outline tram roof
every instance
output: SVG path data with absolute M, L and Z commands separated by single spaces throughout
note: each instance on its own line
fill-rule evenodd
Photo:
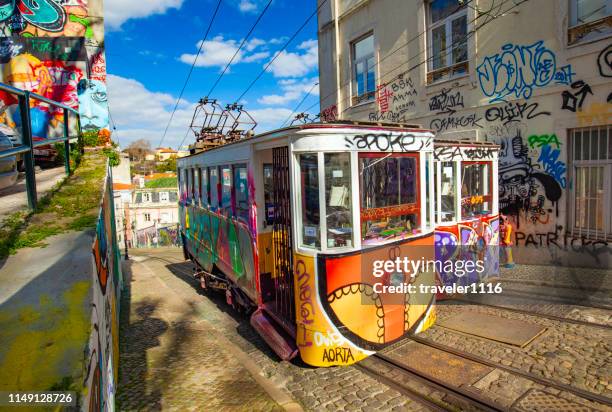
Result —
M 233 145 L 251 143 L 269 137 L 274 136 L 278 137 L 292 132 L 311 129 L 339 129 L 343 128 L 352 129 L 359 129 L 377 131 L 383 130 L 396 132 L 429 133 L 434 134 L 434 147 L 453 146 L 470 147 L 482 147 L 499 148 L 499 145 L 491 142 L 435 138 L 435 133 L 430 129 L 426 129 L 417 124 L 395 123 L 373 122 L 342 120 L 337 121 L 302 124 L 273 130 L 231 142 L 206 150 L 197 152 L 183 158 L 186 158 L 223 149 Z
M 224 144 L 207 150 L 194 153 L 184 157 L 187 158 L 207 152 L 215 151 L 230 146 L 247 142 L 252 142 L 269 136 L 287 134 L 292 131 L 296 131 L 312 129 L 338 129 L 343 128 L 373 130 L 382 130 L 398 132 L 407 132 L 428 133 L 435 134 L 432 130 L 423 128 L 421 125 L 416 124 L 394 123 L 372 122 L 341 120 L 330 122 L 309 123 L 277 129 Z

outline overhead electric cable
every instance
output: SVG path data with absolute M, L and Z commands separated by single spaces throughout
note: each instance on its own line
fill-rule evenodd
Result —
M 204 45 L 207 39 L 211 29 L 213 23 L 216 17 L 221 4 L 223 0 L 218 0 L 216 7 L 212 16 L 209 23 L 203 39 L 200 43 L 198 51 L 196 55 L 186 78 L 183 86 L 175 105 L 162 137 L 158 146 L 160 148 L 166 136 L 175 114 L 181 99 L 185 91 L 187 86 L 195 67 Z
M 242 99 L 267 70 L 272 64 L 282 53 L 304 28 L 310 21 L 318 12 L 323 5 L 327 2 L 327 0 L 323 0 L 319 6 L 315 10 L 305 21 L 297 30 L 287 41 L 283 46 L 253 80 L 246 89 L 236 100 L 236 102 L 240 102 Z
M 280 126 L 281 129 L 291 118 L 297 111 L 299 108 L 310 95 L 316 86 L 320 84 L 317 81 L 310 89 L 304 97 L 300 102 L 293 110 L 289 116 L 287 118 Z
M 254 23 L 236 51 L 223 70 L 218 77 L 209 91 L 206 95 L 207 97 L 211 97 L 212 93 L 236 57 L 246 42 L 249 38 L 256 27 L 268 9 L 271 4 L 273 0 L 269 0 L 268 2 Z

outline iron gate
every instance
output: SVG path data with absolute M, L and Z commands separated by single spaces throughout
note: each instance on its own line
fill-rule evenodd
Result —
M 275 297 L 274 310 L 280 316 L 293 324 L 295 320 L 292 238 L 291 223 L 290 183 L 289 162 L 289 151 L 288 147 L 273 148 L 274 221 L 273 226 L 273 255 L 275 270 L 274 284 L 275 288 Z

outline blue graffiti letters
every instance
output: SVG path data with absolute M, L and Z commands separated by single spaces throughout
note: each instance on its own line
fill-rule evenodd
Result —
M 478 76 L 481 89 L 484 95 L 490 98 L 490 102 L 505 101 L 509 97 L 529 99 L 533 93 L 534 89 L 547 86 L 553 81 L 558 84 L 571 84 L 574 73 L 570 65 L 558 68 L 555 54 L 549 49 L 545 47 L 543 41 L 539 41 L 527 46 L 509 43 L 503 46 L 500 53 L 491 56 L 485 57 L 483 63 L 477 67 Z
M 544 168 L 544 170 L 556 180 L 560 184 L 562 188 L 566 188 L 566 179 L 565 175 L 566 171 L 566 166 L 559 158 L 561 153 L 560 149 L 553 149 L 551 145 L 547 144 L 542 146 L 540 155 L 538 161 Z

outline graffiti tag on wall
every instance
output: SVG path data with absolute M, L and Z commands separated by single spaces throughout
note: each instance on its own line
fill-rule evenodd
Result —
M 519 98 L 530 99 L 535 89 L 547 86 L 552 83 L 570 85 L 573 81 L 574 74 L 571 65 L 558 66 L 555 53 L 546 47 L 543 41 L 538 41 L 530 45 L 517 45 L 510 43 L 503 45 L 500 53 L 485 57 L 483 62 L 477 68 L 479 83 L 483 94 L 489 98 L 491 103 L 499 101 L 504 101 L 508 98 Z
M 415 99 L 418 93 L 411 78 L 401 75 L 395 80 L 389 84 L 378 86 L 376 96 L 376 102 L 380 110 L 369 114 L 369 121 L 403 122 L 407 120 L 405 116 L 410 110 L 414 111 L 416 107 Z

